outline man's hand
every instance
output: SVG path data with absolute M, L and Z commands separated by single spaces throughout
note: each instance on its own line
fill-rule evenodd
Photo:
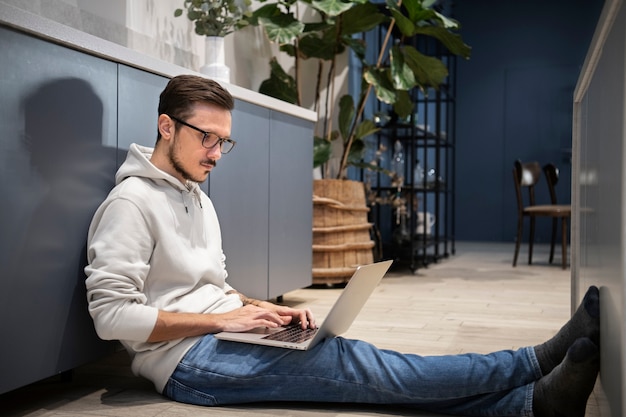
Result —
M 313 329 L 317 327 L 315 321 L 314 317 L 310 309 L 294 309 L 289 307 L 277 305 L 266 301 L 257 300 L 246 296 L 233 289 L 227 292 L 227 294 L 237 294 L 240 298 L 244 306 L 252 305 L 269 310 L 279 315 L 283 323 L 282 325 L 292 323 L 296 324 L 299 323 L 303 329 L 309 328 Z M 239 331 L 246 331 L 251 329 L 249 329 Z M 284 320 L 288 320 L 285 323 Z
M 299 323 L 304 330 L 308 328 L 313 329 L 317 327 L 314 316 L 310 309 L 296 309 L 284 306 L 274 304 L 267 302 L 263 302 L 258 306 L 269 309 L 273 311 L 279 315 L 284 318 L 289 318 L 289 321 L 286 323 Z
M 223 331 L 238 332 L 243 332 L 260 327 L 274 328 L 287 325 L 291 323 L 300 323 L 303 329 L 310 328 L 316 328 L 316 324 L 312 312 L 308 309 L 294 309 L 289 307 L 276 305 L 268 302 L 261 302 L 256 305 L 249 304 L 239 309 L 226 313 L 217 315 L 223 322 Z
M 157 342 L 202 335 L 223 331 L 242 332 L 261 327 L 274 328 L 294 323 L 299 323 L 303 329 L 317 327 L 313 314 L 309 309 L 296 309 L 284 306 L 280 306 L 269 302 L 255 300 L 255 304 L 247 304 L 240 308 L 226 313 L 216 314 L 182 313 L 159 311 L 157 321 L 148 341 Z
M 214 314 L 218 324 L 219 331 L 240 332 L 244 332 L 258 327 L 275 328 L 289 324 L 292 320 L 291 316 L 282 315 L 270 309 L 260 306 L 249 304 L 238 309 L 222 314 Z

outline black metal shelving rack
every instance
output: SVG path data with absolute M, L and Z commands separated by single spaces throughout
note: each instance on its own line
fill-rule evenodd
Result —
M 406 226 L 409 234 L 398 234 L 396 208 L 389 204 L 371 203 L 370 219 L 377 231 L 382 257 L 406 264 L 415 272 L 418 268 L 425 267 L 455 253 L 455 125 L 456 57 L 448 52 L 442 45 L 430 39 L 416 37 L 411 40 L 416 48 L 426 55 L 439 57 L 446 65 L 449 74 L 444 84 L 436 90 L 431 88 L 424 92 L 416 88 L 410 92 L 415 106 L 414 114 L 407 120 L 401 121 L 391 115 L 391 120 L 381 124 L 381 129 L 376 138 L 376 147 L 383 145 L 386 150 L 379 163 L 389 170 L 394 150 L 394 144 L 397 139 L 402 143 L 405 154 L 405 180 L 400 192 L 406 201 Z M 369 189 L 371 202 L 376 197 L 392 196 L 398 191 L 384 174 L 361 173 Z M 430 234 L 420 234 L 416 232 L 418 212 L 435 215 L 435 223 Z M 414 163 L 419 159 L 423 168 L 425 181 L 429 170 L 435 169 L 434 181 L 416 185 L 413 173 Z M 390 116 L 390 111 L 377 103 L 376 113 Z

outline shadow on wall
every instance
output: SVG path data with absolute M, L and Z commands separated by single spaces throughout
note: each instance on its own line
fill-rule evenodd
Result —
M 25 205 L 12 211 L 16 221 L 21 222 L 16 236 L 0 236 L 0 247 L 10 252 L 8 273 L 3 279 L 4 290 L 8 296 L 0 311 L 12 312 L 13 318 L 2 322 L 3 342 L 0 368 L 10 375 L 20 375 L 21 363 L 25 360 L 32 363 L 33 368 L 52 375 L 89 360 L 85 355 L 93 355 L 93 349 L 104 349 L 104 343 L 97 338 L 87 311 L 83 269 L 85 265 L 87 231 L 93 213 L 112 187 L 115 168 L 115 149 L 105 148 L 102 144 L 103 103 L 86 81 L 74 77 L 46 82 L 24 97 L 21 108 L 25 123 L 24 135 L 21 139 L 21 148 L 28 152 L 29 175 L 16 179 L 18 193 L 34 193 Z

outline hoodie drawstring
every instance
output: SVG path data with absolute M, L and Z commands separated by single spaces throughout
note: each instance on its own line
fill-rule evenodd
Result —
M 202 209 L 203 207 L 201 201 L 201 197 L 198 193 L 197 191 L 193 191 L 189 192 L 184 190 L 181 190 L 181 195 L 184 207 L 187 214 L 189 214 L 189 207 L 187 202 L 189 198 L 190 194 L 192 202 L 194 199 L 198 202 L 198 206 Z

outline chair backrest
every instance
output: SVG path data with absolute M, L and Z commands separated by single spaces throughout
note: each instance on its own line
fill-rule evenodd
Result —
M 557 182 L 558 184 L 559 176 L 559 171 L 557 167 L 552 163 L 548 163 L 543 167 L 543 171 L 546 178 L 550 195 L 551 200 L 551 204 L 557 205 L 556 186 Z
M 528 205 L 535 205 L 535 185 L 540 181 L 542 169 L 540 164 L 537 161 L 522 163 L 519 159 L 514 162 L 513 175 L 516 193 L 518 210 L 519 214 L 523 213 L 524 205 L 524 201 L 522 192 L 523 188 L 528 190 Z

